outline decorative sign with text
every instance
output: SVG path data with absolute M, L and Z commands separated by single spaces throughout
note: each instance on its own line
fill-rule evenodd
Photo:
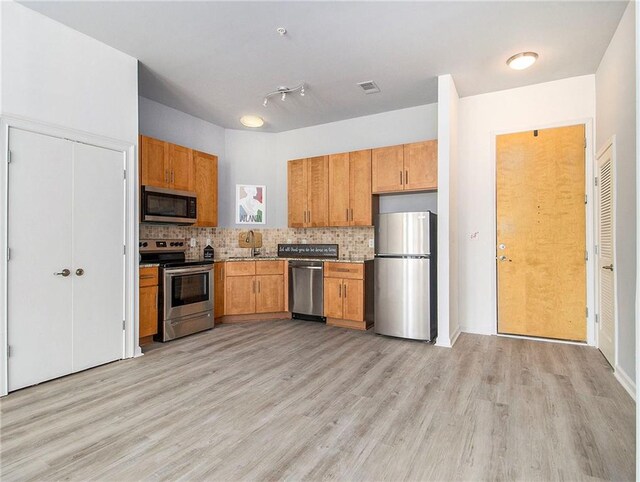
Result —
M 339 250 L 338 244 L 278 244 L 278 257 L 295 258 L 325 258 L 336 259 L 338 258 Z

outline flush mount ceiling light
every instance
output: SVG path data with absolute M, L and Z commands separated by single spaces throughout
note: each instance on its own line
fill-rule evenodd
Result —
M 294 87 L 289 87 L 281 86 L 276 90 L 269 93 L 265 95 L 263 102 L 263 106 L 267 106 L 269 99 L 273 96 L 280 96 L 281 100 L 285 102 L 287 94 L 299 92 L 300 96 L 305 96 L 305 84 L 304 82 Z
M 240 118 L 240 120 L 241 124 L 247 127 L 256 128 L 261 127 L 264 125 L 264 121 L 261 117 L 253 115 L 245 115 Z
M 511 68 L 515 70 L 523 70 L 529 67 L 535 63 L 538 58 L 538 54 L 534 52 L 521 52 L 509 58 L 506 63 Z

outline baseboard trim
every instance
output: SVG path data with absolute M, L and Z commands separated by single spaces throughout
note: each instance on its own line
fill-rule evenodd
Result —
M 628 375 L 622 368 L 621 366 L 617 365 L 614 371 L 614 376 L 635 402 L 636 398 L 636 385 L 633 381 Z
M 459 326 L 451 337 L 451 347 L 453 347 L 459 337 L 461 333 L 461 331 Z
M 247 315 L 225 315 L 215 319 L 215 324 L 249 323 L 251 322 L 270 321 L 284 319 L 291 319 L 291 313 L 287 312 L 276 312 L 274 313 L 246 314 Z

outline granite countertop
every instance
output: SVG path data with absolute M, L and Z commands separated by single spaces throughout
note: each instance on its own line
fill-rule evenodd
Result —
M 335 259 L 307 258 L 302 259 L 300 258 L 289 258 L 273 256 L 258 256 L 256 257 L 217 257 L 213 259 L 214 263 L 244 261 L 277 261 L 282 260 L 289 261 L 298 260 L 343 263 L 363 263 L 373 258 L 356 257 Z M 159 267 L 160 263 L 149 263 L 141 262 L 139 267 Z M 186 261 L 191 261 L 194 259 L 189 259 Z

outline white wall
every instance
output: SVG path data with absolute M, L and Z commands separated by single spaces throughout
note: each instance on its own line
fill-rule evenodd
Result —
M 137 60 L 100 42 L 12 1 L 1 1 L 0 8 L 2 14 L 0 50 L 1 67 L 0 80 L 1 97 L 0 114 L 21 117 L 132 143 L 137 145 L 138 122 L 137 99 Z
M 494 133 L 514 132 L 568 122 L 595 118 L 595 75 L 588 75 L 514 89 L 468 97 L 460 99 L 458 128 L 459 136 L 458 195 L 459 313 L 461 331 L 490 334 L 496 332 L 495 235 L 495 161 L 493 149 Z
M 458 297 L 458 251 L 457 247 L 458 217 L 457 213 L 458 125 L 459 98 L 455 84 L 451 75 L 443 75 L 438 78 L 438 205 L 440 210 L 438 220 L 438 330 L 437 345 L 451 347 L 459 334 Z
M 635 327 L 636 257 L 636 115 L 635 111 L 636 89 L 635 54 L 635 2 L 630 2 L 596 72 L 596 108 L 597 112 L 596 133 L 596 150 L 600 149 L 612 135 L 616 136 L 616 157 L 615 161 L 616 197 L 615 241 L 616 245 L 615 275 L 617 279 L 618 335 L 617 371 L 622 370 L 631 380 L 635 380 Z
M 277 141 L 275 134 L 236 130 L 226 130 L 226 156 L 228 163 L 228 177 L 225 182 L 220 182 L 219 206 L 220 226 L 235 227 L 235 184 L 254 184 L 266 186 L 266 225 L 256 225 L 256 227 L 287 227 L 287 181 L 286 162 L 282 170 L 283 163 L 277 157 Z

